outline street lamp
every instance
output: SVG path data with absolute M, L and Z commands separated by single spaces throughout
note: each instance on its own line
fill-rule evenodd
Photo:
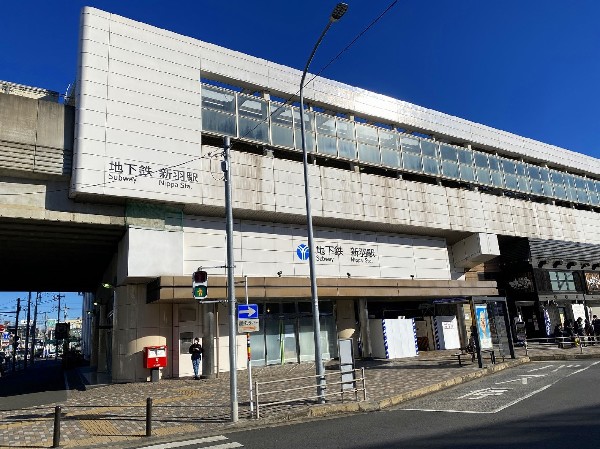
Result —
M 304 113 L 304 98 L 303 93 L 305 80 L 307 72 L 317 50 L 325 35 L 333 23 L 337 21 L 346 13 L 348 6 L 346 3 L 338 3 L 333 10 L 327 24 L 316 43 L 308 59 L 301 78 L 299 94 L 300 100 L 301 139 L 302 143 L 305 195 L 309 258 L 310 280 L 315 350 L 315 360 L 317 379 L 317 393 L 319 398 L 319 402 L 324 402 L 325 381 L 320 338 L 320 331 L 319 310 L 315 266 L 314 243 L 312 217 L 310 195 L 308 168 L 308 160 L 306 144 L 306 135 Z

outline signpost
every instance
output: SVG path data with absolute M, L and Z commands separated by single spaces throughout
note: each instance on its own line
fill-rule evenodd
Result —
M 258 304 L 238 304 L 238 332 L 242 333 L 259 332 L 259 323 Z

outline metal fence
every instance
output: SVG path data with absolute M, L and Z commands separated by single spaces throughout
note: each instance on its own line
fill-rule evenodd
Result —
M 550 349 L 555 348 L 562 349 L 577 348 L 580 354 L 584 353 L 584 348 L 596 346 L 600 349 L 600 336 L 573 336 L 569 337 L 560 337 L 538 338 L 529 338 L 524 341 L 525 355 L 529 355 L 529 351 L 536 349 Z
M 330 373 L 323 375 L 326 381 L 326 392 L 321 396 L 309 393 L 315 390 L 319 375 L 260 382 L 256 381 L 254 385 L 255 401 L 255 418 L 260 419 L 260 408 L 278 405 L 303 403 L 307 404 L 316 403 L 322 397 L 339 397 L 343 403 L 345 394 L 352 394 L 355 401 L 359 401 L 359 393 L 362 393 L 362 400 L 367 400 L 366 382 L 364 368 L 349 371 Z M 290 384 L 296 385 L 288 388 Z M 339 391 L 334 387 L 339 386 Z

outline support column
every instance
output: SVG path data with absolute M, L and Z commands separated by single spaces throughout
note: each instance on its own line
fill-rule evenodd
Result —
M 215 365 L 214 360 L 215 350 L 214 345 L 215 347 L 215 304 L 202 304 L 203 324 L 203 335 L 202 344 L 203 348 L 202 367 L 202 377 L 205 378 L 211 379 L 215 377 Z
M 362 350 L 362 354 L 363 358 L 372 358 L 372 348 L 370 334 L 369 322 L 368 317 L 367 300 L 362 297 L 359 301 L 359 321 L 361 330 Z

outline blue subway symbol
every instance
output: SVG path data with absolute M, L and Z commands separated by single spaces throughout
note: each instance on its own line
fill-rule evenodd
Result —
M 296 248 L 296 253 L 299 259 L 304 261 L 308 259 L 309 257 L 310 251 L 309 247 L 305 244 L 301 244 Z

